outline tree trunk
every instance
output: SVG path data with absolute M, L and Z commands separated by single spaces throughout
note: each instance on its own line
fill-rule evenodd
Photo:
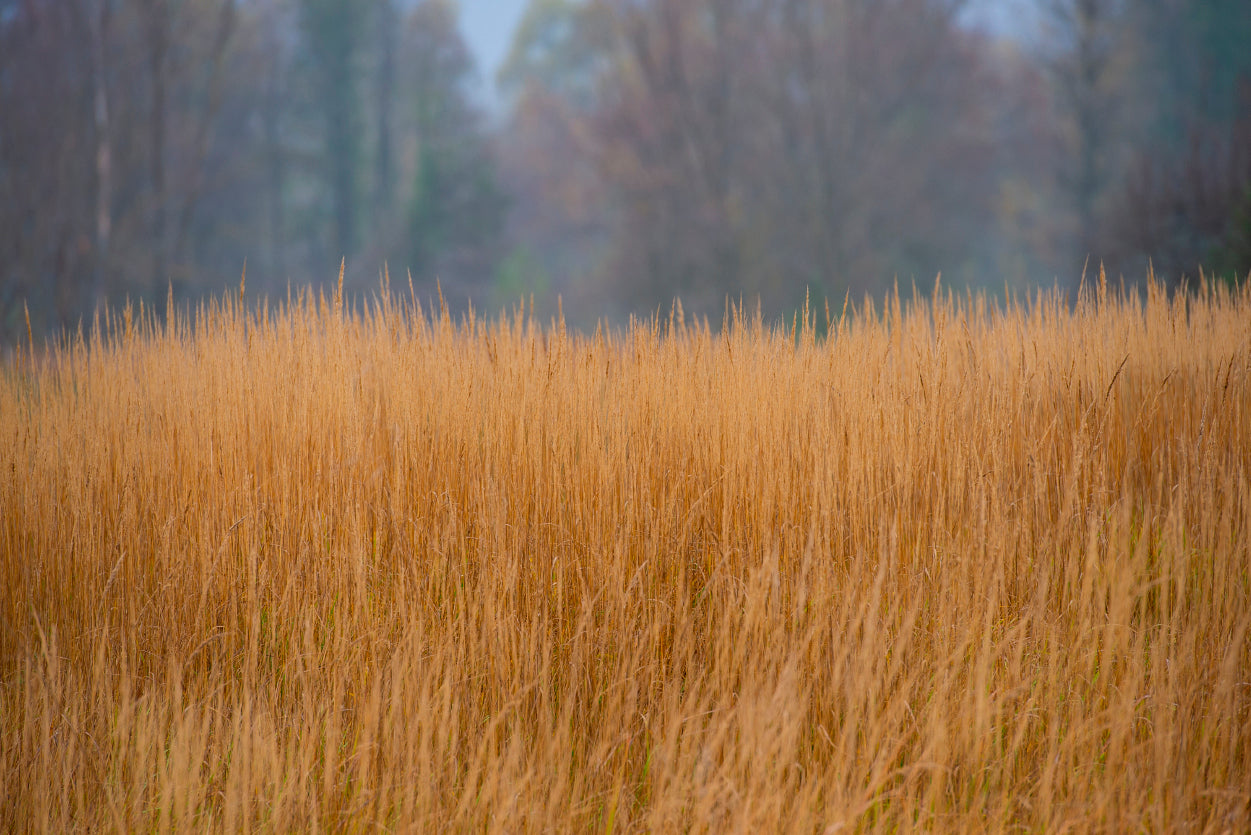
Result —
M 264 100 L 262 119 L 265 147 L 267 190 L 269 265 L 272 278 L 286 277 L 285 256 L 285 215 L 284 208 L 285 160 L 281 136 L 281 118 L 284 99 L 282 86 L 283 60 L 280 50 L 280 24 L 275 2 L 266 6 L 266 49 L 267 55 Z
M 173 244 L 173 258 L 176 264 L 183 261 L 192 219 L 203 188 L 204 166 L 208 154 L 212 128 L 222 104 L 222 74 L 221 69 L 227 47 L 233 34 L 235 21 L 235 0 L 223 0 L 211 57 L 208 90 L 208 100 L 203 110 L 194 135 L 189 183 L 179 213 L 177 229 Z
M 96 304 L 105 302 L 108 292 L 108 266 L 111 239 L 112 157 L 109 116 L 109 103 L 107 79 L 107 45 L 111 12 L 111 0 L 98 0 L 94 9 L 89 9 L 88 16 L 91 34 L 91 64 L 93 83 L 93 101 L 96 187 L 95 194 L 95 260 L 93 274 L 92 296 Z
M 167 199 L 165 168 L 166 142 L 166 59 L 169 43 L 169 11 L 168 0 L 144 0 L 147 27 L 149 72 L 151 88 L 150 157 L 150 175 L 153 194 L 152 217 L 152 268 L 151 287 L 154 299 L 159 297 L 168 278 Z
M 394 195 L 392 117 L 394 105 L 396 33 L 396 14 L 392 0 L 382 0 L 378 12 L 378 36 L 381 50 L 377 80 L 377 143 L 375 173 L 375 212 L 377 220 L 383 220 L 391 209 Z

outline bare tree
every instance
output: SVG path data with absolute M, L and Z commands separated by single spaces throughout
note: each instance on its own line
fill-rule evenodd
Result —
M 218 0 L 206 63 L 207 67 L 203 81 L 204 103 L 194 117 L 188 167 L 173 245 L 173 257 L 176 262 L 185 261 L 189 233 L 205 183 L 205 167 L 215 124 L 223 103 L 223 63 L 234 32 L 236 21 L 235 0 Z
M 354 253 L 357 241 L 358 183 L 357 168 L 360 163 L 361 132 L 357 85 L 357 62 L 360 44 L 360 31 L 367 12 L 363 0 L 301 0 L 303 30 L 317 87 L 316 100 L 322 122 L 325 159 L 330 181 L 335 247 L 340 256 Z
M 743 287 L 748 275 L 759 275 L 751 266 L 753 242 L 746 190 L 759 114 L 749 78 L 763 67 L 752 63 L 754 36 L 761 31 L 761 6 L 747 2 L 684 2 L 680 0 L 660 0 L 645 4 L 618 3 L 612 7 L 618 54 L 606 82 L 606 106 L 598 117 L 596 128 L 601 175 L 616 193 L 624 211 L 616 270 L 636 300 L 665 299 L 679 295 L 698 308 L 717 307 L 718 287 Z
M 1098 248 L 1102 239 L 1102 208 L 1120 161 L 1114 157 L 1120 128 L 1116 114 L 1125 91 L 1120 81 L 1127 47 L 1123 0 L 1044 0 L 1042 7 L 1053 30 L 1053 50 L 1049 65 L 1068 125 L 1067 155 L 1058 175 L 1070 202 L 1074 227 L 1071 237 L 1079 260 L 1100 256 Z
M 654 0 L 610 3 L 617 25 L 617 56 L 605 81 L 606 96 L 598 123 L 602 175 L 616 192 L 623 215 L 616 271 L 640 299 L 653 302 L 678 295 L 705 309 L 719 310 L 725 293 L 761 293 L 780 307 L 802 302 L 806 289 L 837 296 L 846 287 L 862 290 L 889 281 L 892 271 L 945 269 L 960 261 L 986 210 L 980 158 L 988 142 L 977 96 L 979 59 L 971 36 L 956 25 L 956 4 L 931 0 L 787 0 L 778 4 L 743 0 Z M 959 201 L 959 213 L 938 208 Z
M 112 0 L 81 0 L 83 6 L 82 13 L 88 24 L 90 35 L 91 74 L 93 91 L 92 101 L 95 150 L 95 263 L 91 294 L 97 305 L 106 300 L 108 292 L 108 273 L 112 227 L 112 139 L 110 133 L 110 116 L 108 74 L 109 66 L 109 38 L 113 7 Z
M 149 118 L 150 143 L 149 150 L 151 186 L 151 208 L 152 293 L 158 294 L 168 279 L 167 271 L 169 252 L 167 213 L 166 154 L 167 136 L 166 127 L 167 107 L 167 57 L 170 45 L 170 10 L 168 0 L 141 0 L 140 7 L 144 18 L 151 100 Z
M 399 14 L 392 0 L 378 0 L 376 11 L 376 41 L 378 52 L 375 85 L 376 148 L 375 155 L 374 209 L 376 218 L 380 219 L 389 215 L 395 197 L 394 132 L 395 93 L 397 68 L 396 55 L 398 38 Z
M 287 157 L 282 136 L 285 105 L 288 94 L 286 79 L 289 56 L 284 48 L 283 27 L 286 22 L 282 0 L 266 0 L 261 12 L 261 42 L 263 46 L 261 106 L 262 138 L 264 165 L 268 260 L 271 275 L 285 278 L 287 271 L 287 248 L 285 198 L 287 171 Z
M 93 127 L 93 64 L 89 49 L 67 50 L 65 43 L 90 44 L 90 27 L 82 4 L 29 0 L 0 14 L 0 168 L 0 340 L 24 333 L 23 309 L 28 306 L 36 328 L 77 316 L 84 297 L 90 292 L 94 259 L 96 152 Z M 38 211 L 31 210 L 38 199 Z

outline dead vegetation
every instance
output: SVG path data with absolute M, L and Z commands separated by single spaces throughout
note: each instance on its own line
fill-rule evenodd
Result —
M 934 301 L 899 302 L 821 316 L 780 327 L 732 313 L 723 332 L 675 316 L 614 333 L 579 336 L 516 312 L 489 321 L 430 316 L 388 294 L 358 311 L 312 295 L 269 307 L 227 299 L 165 325 L 129 313 L 34 360 L 26 348 L 0 375 L 0 823 L 5 831 L 783 831 L 1247 831 L 1251 818 L 1251 291 L 1208 287 L 1191 297 L 1090 292 L 1073 311 L 1049 296 L 1007 305 L 939 290 Z

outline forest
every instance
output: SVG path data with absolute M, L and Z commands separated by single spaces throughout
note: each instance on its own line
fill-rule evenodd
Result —
M 1234 0 L 1020 0 L 1021 23 L 1006 33 L 972 25 L 960 0 L 531 0 L 503 66 L 488 78 L 462 37 L 456 4 L 447 0 L 0 0 L 0 344 L 77 327 L 104 305 L 190 303 L 245 282 L 257 296 L 286 297 L 293 288 L 333 284 L 343 261 L 349 294 L 372 293 L 384 273 L 412 282 L 417 296 L 495 312 L 524 298 L 585 328 L 683 302 L 687 311 L 721 320 L 727 301 L 759 300 L 768 315 L 791 312 L 809 298 L 834 302 L 935 280 L 996 291 L 1055 285 L 1071 292 L 1103 264 L 1114 280 L 1142 287 L 1151 271 L 1170 288 L 1209 274 L 1236 281 L 1251 270 L 1251 29 L 1251 6 Z

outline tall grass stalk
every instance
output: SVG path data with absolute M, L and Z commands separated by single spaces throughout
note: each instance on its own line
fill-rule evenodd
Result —
M 10 361 L 0 374 L 0 829 L 7 831 L 779 831 L 1249 831 L 1251 804 L 1251 291 L 1214 287 L 1171 299 L 1154 285 L 1143 298 L 1093 289 L 1073 310 L 1049 295 L 997 304 L 970 294 L 864 304 L 827 324 L 808 313 L 783 327 L 734 310 L 721 331 L 675 314 L 586 337 L 516 310 L 494 319 L 429 314 L 384 292 L 364 308 L 310 294 L 246 309 L 241 291 L 158 324 L 148 311 L 106 316 L 89 332 Z

